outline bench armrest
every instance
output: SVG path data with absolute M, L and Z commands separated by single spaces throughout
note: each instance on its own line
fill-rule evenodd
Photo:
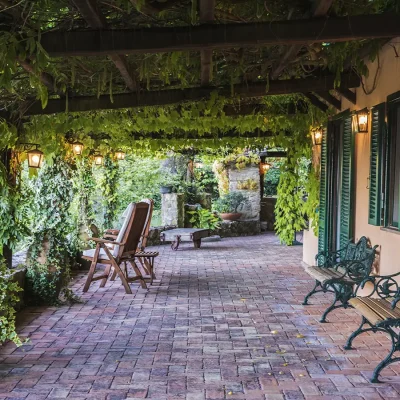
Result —
M 400 284 L 393 278 L 400 277 L 400 272 L 388 275 L 370 275 L 357 285 L 354 293 L 357 294 L 358 289 L 364 289 L 367 284 L 368 283 L 372 284 L 371 292 L 367 295 L 363 295 L 363 297 L 371 297 L 375 295 L 382 299 L 393 298 L 391 305 L 392 309 L 396 307 L 396 305 L 400 300 Z
M 97 238 L 93 238 L 91 237 L 87 239 L 96 242 L 94 243 L 105 244 L 121 245 L 125 245 L 123 244 L 125 243 L 119 242 L 108 240 Z

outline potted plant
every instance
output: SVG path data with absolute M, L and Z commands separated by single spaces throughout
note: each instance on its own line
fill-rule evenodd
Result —
M 160 186 L 160 193 L 163 194 L 172 193 L 175 191 L 178 184 L 180 180 L 178 174 L 164 173 L 162 176 L 162 183 Z
M 238 211 L 240 207 L 242 209 L 244 205 L 248 204 L 248 200 L 246 196 L 240 192 L 234 191 L 235 192 L 230 192 L 224 196 L 221 197 L 214 202 L 213 207 L 214 205 L 214 210 L 218 212 L 220 216 L 223 220 L 235 221 L 241 219 L 242 213 Z

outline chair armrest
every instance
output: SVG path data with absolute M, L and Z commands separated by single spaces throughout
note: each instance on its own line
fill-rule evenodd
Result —
M 119 242 L 108 240 L 103 239 L 99 238 L 93 238 L 91 237 L 87 239 L 93 241 L 96 243 L 107 244 L 120 245 L 124 245 L 124 243 L 120 242 Z
M 106 229 L 104 232 L 105 234 L 118 235 L 120 231 L 119 229 Z

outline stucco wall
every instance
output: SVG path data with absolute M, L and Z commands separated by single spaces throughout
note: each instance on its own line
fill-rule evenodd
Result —
M 362 235 L 369 237 L 373 245 L 378 244 L 380 247 L 379 272 L 385 274 L 393 273 L 400 271 L 400 234 L 393 232 L 387 232 L 378 227 L 368 224 L 368 202 L 369 190 L 367 189 L 369 173 L 370 151 L 370 133 L 366 134 L 355 133 L 355 186 L 356 190 L 355 203 L 355 240 L 359 239 Z M 356 88 L 357 104 L 355 105 L 343 98 L 342 101 L 342 110 L 360 110 L 366 107 L 370 108 L 378 104 L 386 101 L 387 96 L 395 92 L 400 91 L 400 58 L 396 57 L 396 53 L 391 45 L 395 47 L 397 52 L 400 53 L 400 42 L 398 37 L 389 44 L 385 45 L 380 53 L 379 58 L 380 67 L 378 71 L 378 59 L 373 63 L 367 63 L 369 70 L 369 77 L 363 79 L 364 87 Z M 308 247 L 304 253 L 307 254 L 313 245 L 314 241 L 305 239 L 304 245 Z M 378 73 L 377 78 L 377 84 L 374 91 L 373 89 L 376 73 Z M 365 94 L 364 89 L 368 93 L 372 91 L 370 94 Z

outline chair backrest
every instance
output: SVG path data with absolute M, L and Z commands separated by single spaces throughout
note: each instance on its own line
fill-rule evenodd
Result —
M 122 253 L 132 252 L 136 251 L 141 238 L 143 233 L 144 228 L 148 215 L 150 204 L 143 202 L 137 203 L 131 203 L 125 220 L 123 226 L 120 231 L 118 237 L 116 241 L 124 244 L 122 245 L 115 245 L 113 252 L 113 257 L 121 257 Z
M 148 214 L 146 220 L 143 232 L 138 248 L 142 251 L 144 251 L 147 245 L 148 236 L 150 229 L 151 225 L 151 221 L 154 207 L 154 201 L 151 199 L 143 199 L 141 202 L 149 204 Z

